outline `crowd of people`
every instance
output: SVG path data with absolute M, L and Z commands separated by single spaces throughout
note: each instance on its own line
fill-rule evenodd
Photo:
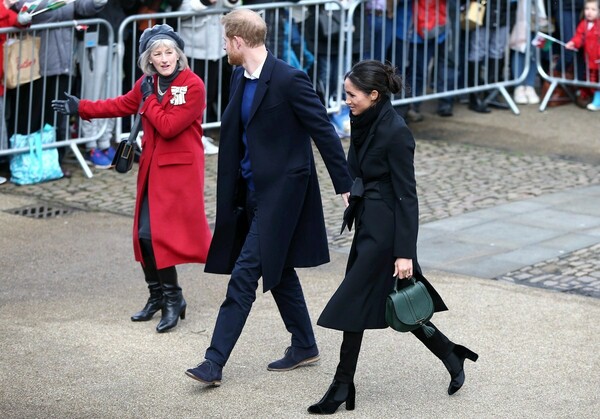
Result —
M 529 68 L 524 80 L 511 91 L 517 105 L 538 104 L 548 85 L 537 74 L 536 57 L 540 57 L 549 74 L 597 84 L 599 48 L 598 0 L 566 0 L 546 3 L 542 0 L 489 1 L 484 7 L 480 26 L 465 26 L 463 16 L 469 2 L 457 0 L 366 0 L 353 13 L 352 63 L 364 59 L 374 59 L 394 65 L 410 87 L 394 98 L 421 97 L 429 92 L 444 93 L 467 87 L 475 88 L 521 77 L 529 57 Z M 73 137 L 94 138 L 83 145 L 83 156 L 95 168 L 110 168 L 114 156 L 117 119 L 82 121 L 57 116 L 51 111 L 50 102 L 66 92 L 93 100 L 128 90 L 142 73 L 135 65 L 135 39 L 158 19 L 140 20 L 124 33 L 124 61 L 112 60 L 112 68 L 107 70 L 108 56 L 115 51 L 102 24 L 75 32 L 67 27 L 40 32 L 40 79 L 22 85 L 15 89 L 0 89 L 5 94 L 0 102 L 5 116 L 0 134 L 0 150 L 9 148 L 7 139 L 14 134 L 30 134 L 49 124 L 54 126 L 59 140 Z M 349 137 L 350 119 L 340 82 L 344 69 L 340 65 L 339 46 L 340 32 L 343 28 L 340 11 L 326 4 L 264 11 L 263 15 L 268 24 L 267 46 L 272 53 L 308 73 L 323 104 L 327 105 L 342 103 L 342 110 L 328 116 L 340 137 Z M 147 13 L 200 12 L 216 7 L 228 8 L 271 2 L 264 0 L 80 0 L 42 13 L 28 14 L 26 0 L 2 0 L 0 7 L 0 25 L 24 27 L 31 25 L 95 18 L 106 20 L 116 35 L 120 25 L 128 16 Z M 220 13 L 181 18 L 167 17 L 159 21 L 170 24 L 186 43 L 184 52 L 189 60 L 191 69 L 206 83 L 206 107 L 203 123 L 220 123 L 229 99 L 229 79 L 233 70 L 226 58 L 220 25 Z M 588 86 L 574 88 L 559 85 L 550 99 L 548 106 L 574 102 L 591 111 L 600 110 L 600 92 Z M 468 97 L 468 108 L 476 112 L 488 113 L 493 108 L 508 108 L 486 89 L 476 89 Z M 564 41 L 547 54 L 525 53 L 535 36 L 538 30 Z M 422 121 L 421 100 L 396 109 L 410 123 Z M 449 95 L 437 99 L 437 115 L 451 117 L 458 97 Z M 217 142 L 204 134 L 202 140 L 205 154 L 218 154 Z M 30 93 L 45 89 L 44 101 L 32 101 Z M 124 75 L 122 81 L 113 77 L 107 86 L 107 74 L 117 74 L 121 64 Z M 51 4 L 52 0 L 34 1 L 38 11 Z M 128 132 L 130 119 L 121 122 L 123 132 Z M 59 160 L 63 160 L 65 148 L 59 149 Z M 343 0 L 342 5 L 349 7 L 353 0 Z

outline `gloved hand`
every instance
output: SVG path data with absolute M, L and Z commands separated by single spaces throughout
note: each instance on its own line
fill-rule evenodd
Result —
M 142 95 L 144 100 L 153 93 L 154 93 L 154 88 L 153 77 L 151 76 L 147 76 L 144 80 L 141 85 L 141 89 Z
M 77 115 L 78 113 L 79 102 L 80 100 L 76 97 L 69 94 L 65 92 L 66 100 L 60 100 L 56 99 L 51 102 L 51 105 L 55 112 L 58 112 L 63 114 L 72 115 Z
M 17 16 L 17 20 L 19 24 L 23 26 L 27 26 L 31 24 L 32 18 L 31 14 L 27 12 L 19 12 Z
M 108 0 L 93 0 L 94 6 L 99 7 L 105 6 L 106 5 Z

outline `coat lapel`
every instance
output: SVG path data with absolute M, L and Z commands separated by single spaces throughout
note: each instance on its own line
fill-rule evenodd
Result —
M 273 70 L 275 62 L 275 58 L 269 51 L 266 60 L 261 71 L 252 105 L 250 112 L 249 119 L 249 124 L 258 109 L 268 89 L 269 84 Z

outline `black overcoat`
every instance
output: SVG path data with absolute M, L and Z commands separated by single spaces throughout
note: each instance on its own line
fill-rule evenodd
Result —
M 262 266 L 263 288 L 265 292 L 279 284 L 283 267 L 313 267 L 329 261 L 328 245 L 319 186 L 312 148 L 311 137 L 320 152 L 337 193 L 349 192 L 352 182 L 341 143 L 306 73 L 292 67 L 269 52 L 260 75 L 246 128 L 251 165 L 257 203 L 260 250 Z M 216 225 L 204 271 L 214 273 L 230 273 L 239 254 L 248 230 L 246 225 L 236 227 L 246 186 L 241 177 L 240 162 L 244 152 L 242 140 L 241 104 L 246 80 L 243 67 L 237 67 L 232 75 L 230 100 L 222 118 L 218 160 Z
M 413 161 L 415 146 L 414 138 L 403 120 L 395 111 L 388 101 L 373 124 L 365 141 L 358 153 L 352 143 L 347 156 L 352 177 L 360 177 L 371 193 L 367 192 L 358 207 L 355 223 L 355 232 L 344 279 L 322 312 L 317 324 L 324 327 L 345 331 L 358 332 L 367 329 L 386 328 L 385 315 L 385 302 L 394 285 L 394 262 L 397 257 L 413 259 L 414 277 L 426 285 L 432 297 L 436 311 L 448 310 L 446 305 L 430 283 L 423 276 L 417 261 L 418 203 Z

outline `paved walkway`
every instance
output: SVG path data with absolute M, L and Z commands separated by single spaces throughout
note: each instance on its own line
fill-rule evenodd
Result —
M 520 153 L 445 141 L 418 140 L 415 165 L 419 191 L 420 211 L 419 259 L 424 267 L 554 289 L 600 298 L 600 273 L 596 261 L 600 260 L 600 232 L 600 165 L 552 157 Z M 91 211 L 104 211 L 124 215 L 132 215 L 135 192 L 136 164 L 131 173 L 125 175 L 105 170 L 94 170 L 94 178 L 88 179 L 73 165 L 73 178 L 29 186 L 17 186 L 10 183 L 0 186 L 0 192 L 37 197 L 41 201 L 65 207 Z M 330 246 L 333 250 L 348 252 L 353 234 L 339 232 L 343 203 L 333 190 L 324 165 L 316 152 Z M 215 185 L 217 155 L 206 156 L 206 172 L 205 201 L 209 222 L 214 222 L 216 191 Z

